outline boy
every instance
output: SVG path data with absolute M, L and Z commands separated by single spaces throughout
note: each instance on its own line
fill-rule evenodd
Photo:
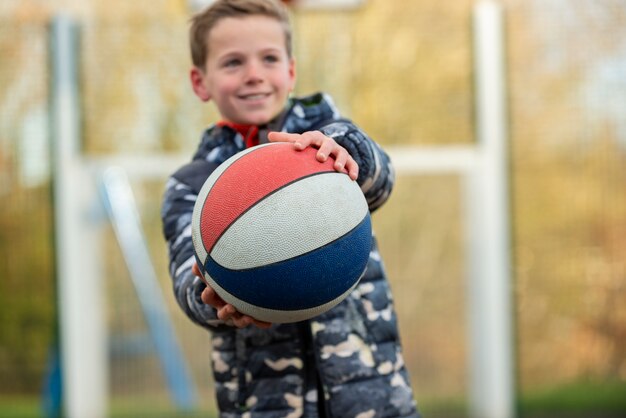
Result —
M 205 179 L 220 163 L 241 150 L 269 140 L 292 142 L 300 150 L 312 146 L 318 149 L 316 157 L 320 162 L 333 157 L 337 171 L 344 171 L 361 186 L 372 211 L 387 200 L 393 184 L 393 171 L 387 155 L 351 122 L 341 118 L 328 96 L 319 93 L 305 98 L 287 98 L 295 83 L 295 63 L 291 53 L 291 31 L 286 9 L 276 0 L 217 0 L 191 20 L 190 37 L 193 67 L 189 75 L 194 92 L 203 101 L 213 101 L 223 119 L 205 131 L 193 160 L 175 173 L 167 183 L 162 213 L 165 236 L 169 246 L 170 269 L 178 302 L 192 320 L 212 332 L 212 363 L 220 417 L 360 417 L 419 417 L 401 352 L 398 333 L 388 285 L 374 238 L 367 269 L 357 288 L 339 305 L 316 318 L 293 324 L 269 324 L 239 313 L 204 283 L 194 259 L 190 228 L 194 202 Z

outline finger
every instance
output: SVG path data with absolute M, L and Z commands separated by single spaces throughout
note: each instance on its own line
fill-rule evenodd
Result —
M 228 308 L 223 315 L 230 315 L 223 320 L 229 325 L 234 326 L 238 328 L 244 328 L 248 326 L 254 322 L 253 318 L 247 315 L 245 315 L 235 310 L 235 308 L 229 305 L 232 309 Z
M 325 136 L 321 132 L 317 131 L 309 131 L 311 132 L 306 132 L 298 136 L 294 144 L 295 148 L 299 150 L 302 150 L 310 146 L 318 147 L 323 143 Z
M 254 325 L 258 327 L 258 328 L 267 329 L 272 325 L 271 323 L 259 320 L 256 319 L 248 315 L 240 314 L 240 317 L 233 319 L 234 325 L 240 328 L 246 327 L 250 325 Z
M 201 294 L 201 299 L 203 303 L 207 304 L 212 305 L 211 301 L 212 297 L 210 294 L 212 291 L 212 289 L 208 288 L 208 287 L 204 289 Z
M 332 155 L 334 156 L 338 155 L 341 149 L 337 144 L 334 139 L 324 136 L 319 145 L 319 149 L 317 153 L 317 159 L 322 162 L 326 161 L 328 157 Z
M 358 177 L 358 165 L 356 162 L 344 148 L 338 147 L 339 150 L 336 155 L 334 155 L 335 160 L 334 167 L 336 171 L 348 174 L 352 180 L 356 180 Z
M 277 131 L 273 131 L 268 133 L 268 140 L 271 142 L 295 142 L 300 136 L 299 134 L 295 134 L 291 133 Z
M 217 310 L 217 316 L 219 320 L 225 321 L 234 320 L 234 315 L 237 311 L 236 310 L 233 306 L 229 304 L 225 304 L 225 305 L 218 309 Z
M 198 265 L 195 261 L 192 267 L 192 272 L 195 276 L 202 277 L 202 274 Z
M 212 288 L 207 286 L 201 294 L 201 299 L 204 303 L 214 307 L 217 309 L 222 308 L 226 303 Z
M 205 285 L 209 286 L 209 285 L 201 270 L 200 269 L 198 264 L 196 263 L 194 263 L 192 267 L 192 274 L 193 274 L 201 279 L 205 284 Z
M 348 153 L 344 149 L 340 149 L 334 157 L 335 160 L 334 165 L 335 170 L 339 172 L 347 173 L 347 170 L 345 170 L 345 166 L 347 162 L 348 159 L 351 158 Z
M 345 167 L 347 171 L 349 176 L 352 180 L 356 180 L 358 179 L 359 169 L 358 165 L 355 160 L 351 157 L 349 157 L 346 162 Z
M 300 134 L 295 134 L 283 132 L 272 132 L 268 134 L 268 140 L 271 142 L 290 142 L 294 144 L 294 149 L 299 151 L 303 150 L 310 145 L 310 138 L 307 138 Z
M 272 324 L 268 322 L 262 321 L 252 318 L 252 323 L 259 328 L 264 329 L 268 329 Z
M 260 328 L 265 329 L 269 328 L 272 324 L 268 322 L 261 321 L 244 314 L 240 313 L 233 305 L 228 304 L 224 304 L 222 308 L 218 309 L 217 314 L 218 318 L 225 322 L 227 325 L 234 326 L 238 328 L 244 328 L 252 324 Z
M 233 315 L 232 319 L 233 321 L 234 326 L 238 328 L 244 328 L 250 325 L 253 321 L 254 320 L 250 317 L 239 313 L 238 315 Z

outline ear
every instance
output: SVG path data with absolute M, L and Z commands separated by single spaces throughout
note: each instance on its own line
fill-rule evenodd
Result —
M 190 79 L 194 93 L 203 101 L 206 102 L 211 99 L 211 95 L 205 84 L 205 79 L 206 75 L 204 70 L 194 66 L 190 72 Z
M 296 65 L 295 60 L 294 58 L 290 58 L 289 63 L 288 72 L 290 80 L 289 91 L 291 92 L 295 88 L 296 78 Z

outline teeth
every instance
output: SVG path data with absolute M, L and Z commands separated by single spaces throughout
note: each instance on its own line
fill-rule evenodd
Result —
M 243 97 L 246 99 L 253 100 L 265 98 L 264 97 L 267 95 L 263 94 L 252 94 L 254 95 L 248 95 Z

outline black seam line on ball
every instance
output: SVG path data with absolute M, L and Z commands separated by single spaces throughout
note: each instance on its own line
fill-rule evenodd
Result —
M 311 253 L 322 249 L 335 243 L 335 242 L 352 233 L 363 225 L 369 218 L 369 213 L 357 225 L 347 232 L 334 240 L 327 243 L 322 246 L 316 248 L 306 252 L 293 257 L 272 263 L 260 266 L 243 269 L 231 269 L 222 265 L 216 261 L 209 253 L 206 259 L 211 259 L 213 263 L 217 264 L 224 269 L 233 272 L 245 272 L 251 270 L 257 269 L 260 267 L 269 267 L 283 263 L 291 260 Z
M 329 171 L 316 172 L 293 180 L 283 185 L 267 194 L 260 199 L 255 202 L 237 216 L 223 232 L 215 239 L 213 246 L 208 252 L 205 246 L 205 251 L 209 254 L 225 233 L 242 217 L 249 211 L 263 201 L 279 191 L 295 183 L 304 179 L 318 175 L 333 173 L 337 172 L 333 170 L 327 170 Z M 203 245 L 204 247 L 204 240 Z

